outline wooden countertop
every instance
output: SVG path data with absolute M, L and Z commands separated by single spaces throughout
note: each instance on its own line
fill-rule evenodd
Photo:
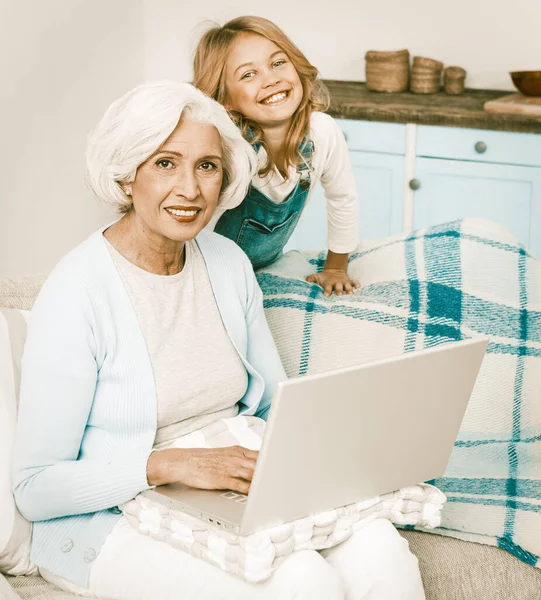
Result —
M 483 110 L 483 106 L 486 101 L 498 98 L 512 92 L 468 89 L 462 94 L 456 96 L 440 93 L 428 95 L 409 93 L 384 93 L 368 91 L 364 82 L 354 82 L 331 80 L 324 80 L 331 94 L 331 106 L 328 112 L 334 117 L 359 120 L 446 126 L 456 127 L 531 133 L 541 133 L 541 118 L 537 118 L 489 113 Z

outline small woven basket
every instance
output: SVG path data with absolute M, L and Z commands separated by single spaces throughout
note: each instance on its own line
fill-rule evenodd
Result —
M 444 74 L 444 90 L 447 94 L 456 95 L 463 94 L 465 87 L 466 72 L 462 67 L 450 66 L 445 69 Z
M 433 59 L 422 57 L 417 56 L 413 58 L 413 67 L 425 69 L 432 72 L 439 71 L 441 72 L 443 68 L 443 63 L 439 61 Z
M 410 92 L 421 94 L 430 94 L 439 92 L 441 85 L 441 76 L 443 67 L 443 63 L 433 59 L 422 57 L 414 57 L 411 75 L 410 88 Z
M 365 56 L 366 66 L 366 84 L 368 89 L 372 91 L 393 93 L 407 91 L 409 80 L 409 50 L 391 51 L 390 52 L 368 51 Z

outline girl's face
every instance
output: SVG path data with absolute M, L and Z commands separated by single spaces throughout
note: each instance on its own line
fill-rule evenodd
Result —
M 261 35 L 250 33 L 241 33 L 233 42 L 227 57 L 225 68 L 226 104 L 228 109 L 236 111 L 265 128 L 289 123 L 302 101 L 303 89 L 298 73 L 286 54 L 274 43 Z

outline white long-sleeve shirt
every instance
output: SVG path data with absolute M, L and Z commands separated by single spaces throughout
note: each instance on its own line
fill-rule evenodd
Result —
M 325 194 L 327 209 L 327 239 L 328 249 L 336 253 L 350 253 L 358 245 L 358 198 L 347 146 L 344 136 L 337 122 L 330 116 L 321 112 L 315 112 L 311 114 L 310 129 L 310 138 L 314 144 L 312 183 L 307 200 L 309 203 L 318 180 L 321 184 Z M 274 202 L 279 203 L 285 200 L 297 185 L 300 176 L 295 167 L 290 166 L 288 179 L 284 179 L 275 167 L 264 177 L 256 175 L 251 183 Z M 261 167 L 266 164 L 267 156 L 264 147 L 258 150 L 258 159 Z M 212 230 L 223 212 L 219 206 L 210 224 Z

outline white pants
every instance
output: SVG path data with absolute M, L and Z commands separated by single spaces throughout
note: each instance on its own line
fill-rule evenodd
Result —
M 88 589 L 82 588 L 42 569 L 41 574 L 45 579 L 63 589 L 79 595 L 109 600 L 359 600 L 425 600 L 417 558 L 409 550 L 408 544 L 388 520 L 378 519 L 367 525 L 339 546 L 323 551 L 302 551 L 291 554 L 264 583 L 251 584 L 183 551 L 140 534 L 123 517 L 108 536 L 92 568 Z

